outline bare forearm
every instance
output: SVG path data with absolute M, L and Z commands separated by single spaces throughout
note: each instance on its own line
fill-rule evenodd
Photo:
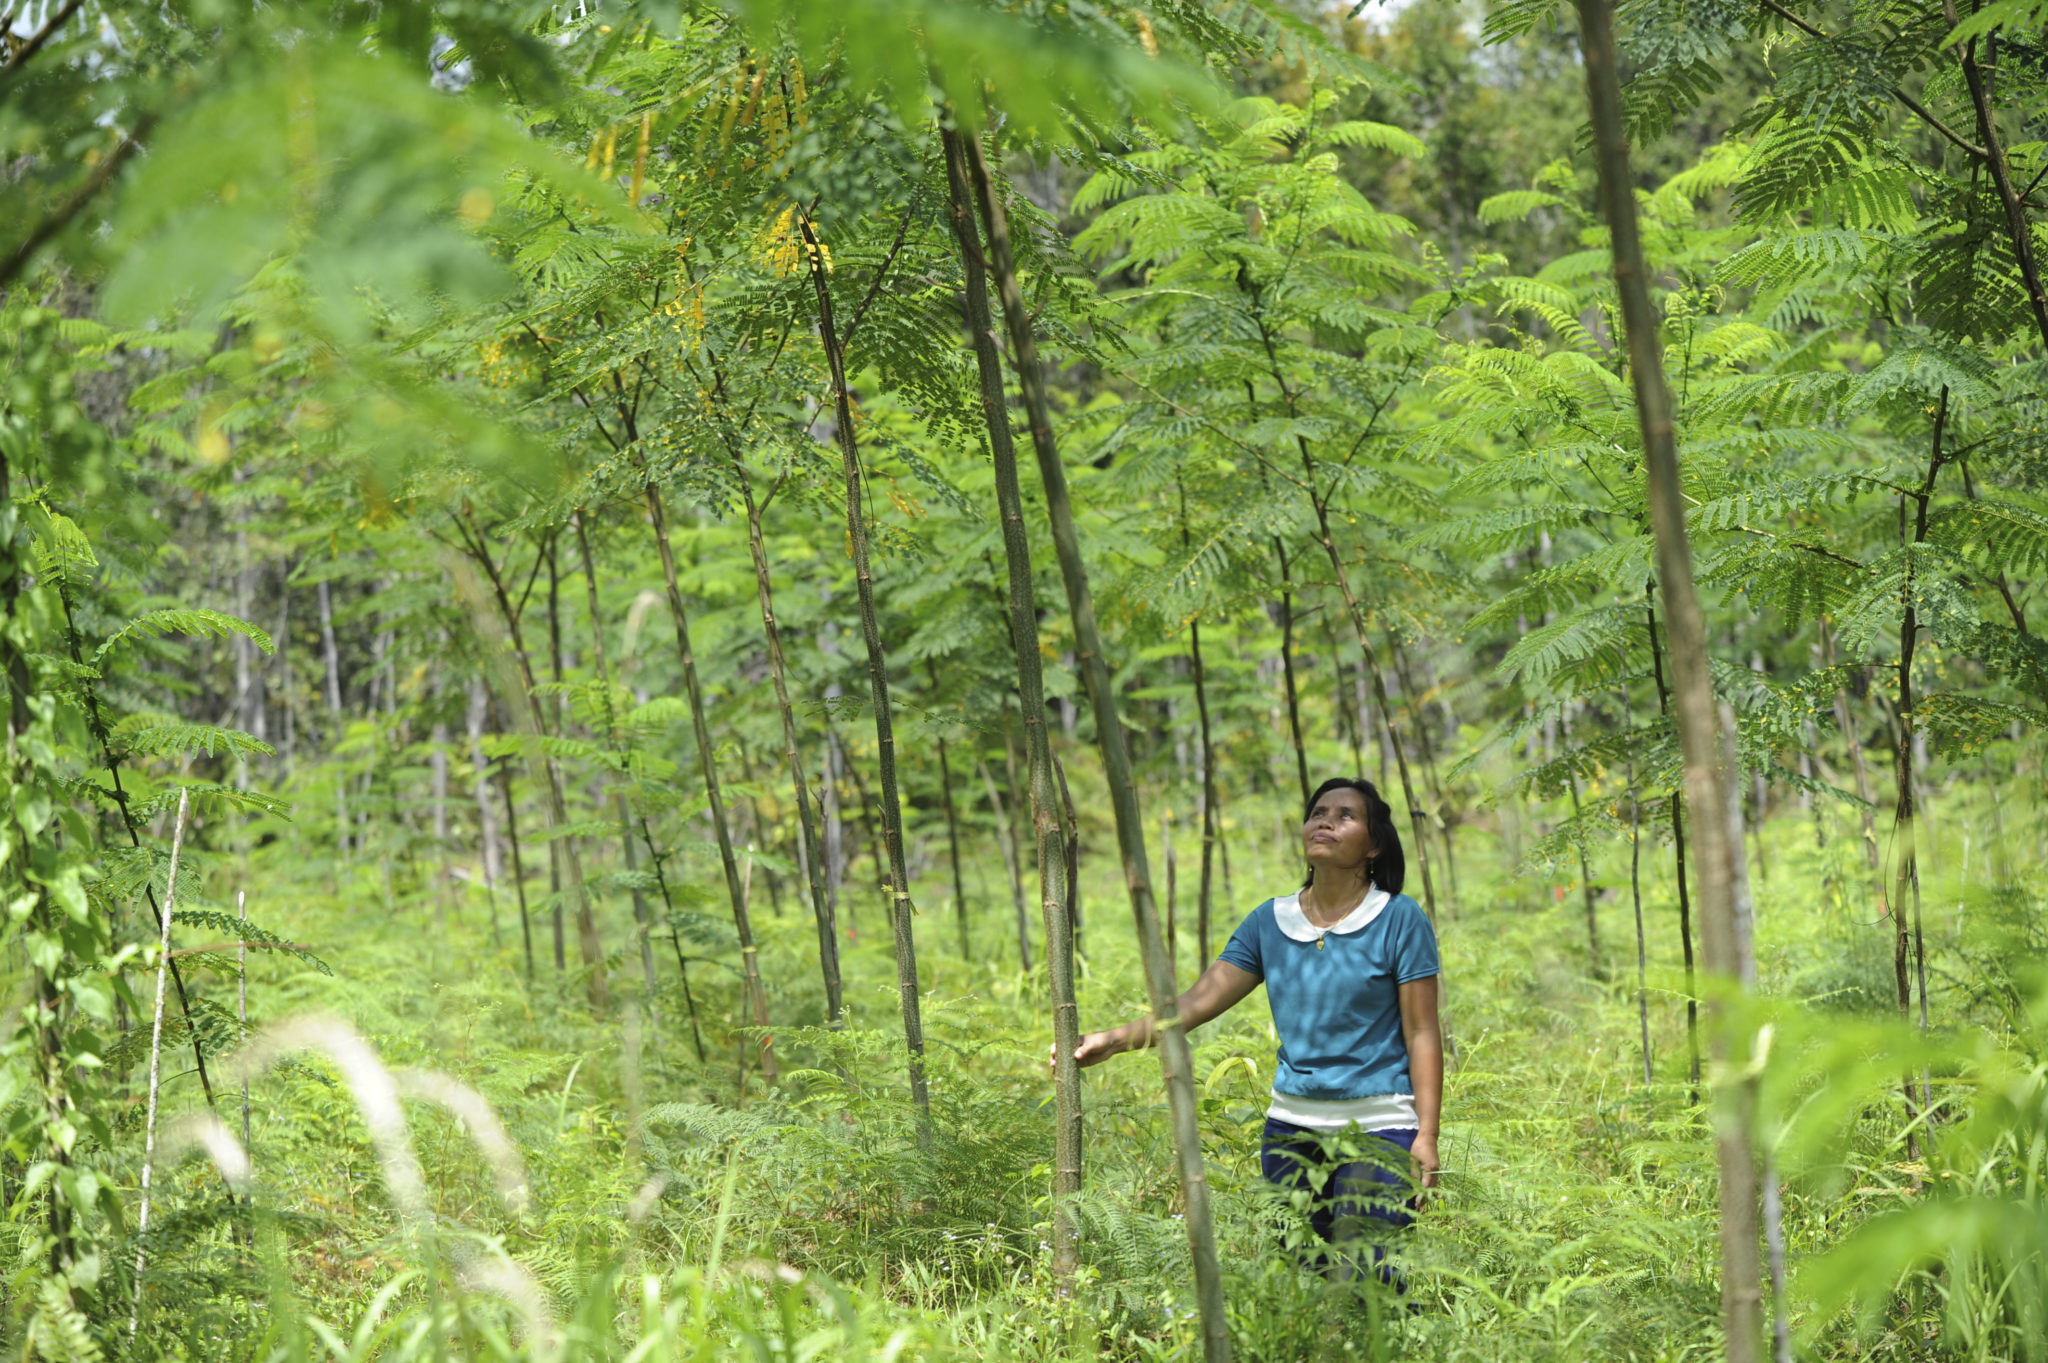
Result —
M 1227 1011 L 1256 988 L 1260 978 L 1226 962 L 1214 962 L 1191 988 L 1179 995 L 1176 1001 L 1177 1020 L 1184 1031 L 1191 1031 Z M 1154 1045 L 1161 1029 L 1156 1018 L 1147 1016 L 1107 1031 L 1085 1035 L 1076 1056 L 1085 1067 L 1109 1056 Z
M 1440 1133 L 1444 1063 L 1441 1035 L 1436 1026 L 1427 1026 L 1409 1036 L 1407 1043 L 1419 1133 L 1433 1139 Z

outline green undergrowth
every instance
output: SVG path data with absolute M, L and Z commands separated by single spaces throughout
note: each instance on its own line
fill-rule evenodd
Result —
M 211 1165 L 195 1154 L 162 1175 L 143 1343 L 161 1357 L 968 1358 L 1190 1358 L 1200 1351 L 1158 1069 L 1145 1055 L 1089 1072 L 1082 1272 L 1066 1285 L 1050 1272 L 1048 1021 L 1040 976 L 1021 972 L 1001 885 L 969 907 L 978 960 L 961 959 L 938 871 L 921 888 L 920 940 L 933 1112 L 925 1133 L 906 1098 L 890 941 L 858 864 L 849 889 L 848 1028 L 824 1028 L 812 929 L 786 890 L 779 916 L 755 888 L 780 1081 L 765 1090 L 739 1022 L 737 955 L 715 944 L 685 944 L 706 1058 L 696 1057 L 672 949 L 657 953 L 658 996 L 645 999 L 622 907 L 605 923 L 616 1006 L 594 1020 L 577 977 L 557 975 L 536 913 L 537 978 L 527 981 L 510 897 L 490 911 L 478 885 L 308 857 L 290 838 L 202 868 L 216 899 L 245 888 L 264 922 L 333 965 L 333 975 L 273 953 L 251 965 L 252 1022 L 320 1014 L 347 1022 L 390 1068 L 444 1071 L 488 1100 L 523 1159 L 524 1209 L 500 1195 L 503 1174 L 461 1119 L 425 1101 L 405 1108 L 431 1216 L 405 1221 L 346 1076 L 312 1051 L 255 1079 L 251 1095 L 254 1196 L 231 1211 Z M 1437 912 L 1455 1057 L 1447 1085 L 1443 1188 L 1401 1250 L 1409 1295 L 1332 1284 L 1298 1270 L 1276 1247 L 1286 1214 L 1262 1193 L 1257 1145 L 1274 1044 L 1262 997 L 1196 1036 L 1196 1082 L 1240 1358 L 1682 1359 L 1718 1354 L 1716 1183 L 1707 1114 L 1692 1101 L 1669 849 L 1644 835 L 1641 862 L 1653 1083 L 1644 1084 L 1627 839 L 1595 849 L 1602 971 L 1593 973 L 1581 888 L 1561 871 L 1516 866 L 1501 830 L 1482 824 L 1460 834 L 1460 883 Z M 1799 1348 L 1814 1357 L 2017 1357 L 2014 1304 L 1985 1287 L 1958 1324 L 1961 1260 L 1853 1291 L 1836 1246 L 1880 1212 L 1913 1205 L 1982 1175 L 2008 1190 L 2013 1152 L 1985 1154 L 1951 1121 L 1910 1152 L 1896 1075 L 1890 924 L 1880 918 L 1851 817 L 1785 811 L 1752 849 L 1759 979 L 1776 1040 L 1763 1068 L 1766 1131 L 1776 1131 Z M 2041 945 L 2042 918 L 2006 843 L 1963 837 L 1991 817 L 1982 791 L 1944 795 L 1924 902 L 1936 1047 L 1926 1076 L 1953 1116 L 1967 1115 L 1989 1066 L 2018 1083 L 2040 1059 L 2025 962 Z M 1088 829 L 1083 1024 L 1104 1027 L 1138 1012 L 1142 986 L 1105 827 Z M 1262 896 L 1287 889 L 1278 856 L 1245 833 L 1232 906 L 1218 909 L 1217 940 Z M 172 1112 L 201 1104 L 194 1077 L 177 1072 L 166 1088 Z M 1179 921 L 1183 979 L 1196 968 L 1185 885 Z M 222 1118 L 239 1128 L 239 1091 L 216 1075 Z M 210 974 L 195 989 L 232 1008 L 232 981 Z

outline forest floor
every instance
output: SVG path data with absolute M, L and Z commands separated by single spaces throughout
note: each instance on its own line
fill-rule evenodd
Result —
M 332 977 L 275 957 L 251 967 L 252 1018 L 323 1012 L 350 1022 L 390 1065 L 446 1070 L 487 1097 L 523 1154 L 533 1205 L 517 1216 L 499 1205 L 491 1166 L 456 1121 L 422 1104 L 407 1109 L 442 1241 L 524 1263 L 569 1335 L 603 1358 L 670 1328 L 678 1357 L 719 1355 L 758 1339 L 756 1356 L 1187 1357 L 1199 1351 L 1158 1069 L 1149 1056 L 1128 1056 L 1088 1073 L 1082 1281 L 1064 1292 L 1050 1271 L 1048 1013 L 1041 973 L 1022 973 L 1003 869 L 993 858 L 968 870 L 974 960 L 961 956 L 942 850 L 917 890 L 935 1135 L 921 1146 L 905 1089 L 891 945 L 866 861 L 853 864 L 842 912 L 850 1028 L 824 1031 L 813 925 L 785 888 L 780 914 L 753 880 L 781 1085 L 768 1093 L 732 1030 L 740 1000 L 733 951 L 686 942 L 707 1060 L 696 1059 L 670 944 L 656 954 L 659 1023 L 639 1024 L 640 968 L 622 904 L 608 905 L 614 1011 L 594 1022 L 576 973 L 556 974 L 545 914 L 532 919 L 537 978 L 525 979 L 516 909 L 501 889 L 495 936 L 481 888 L 366 854 L 342 871 L 285 838 L 238 864 L 224 857 L 204 869 L 216 900 L 247 882 L 252 918 L 320 953 Z M 1411 1305 L 1302 1274 L 1274 1244 L 1278 1215 L 1258 1180 L 1258 1138 L 1275 1043 L 1261 995 L 1195 1036 L 1196 1081 L 1240 1358 L 1659 1359 L 1718 1356 L 1715 1181 L 1705 1112 L 1691 1103 L 1670 848 L 1644 830 L 1640 864 L 1654 1085 L 1643 1081 L 1627 831 L 1595 851 L 1602 973 L 1590 970 L 1584 899 L 1565 873 L 1515 877 L 1497 828 L 1461 832 L 1457 890 L 1437 912 L 1455 1057 L 1446 1085 L 1443 1189 L 1402 1248 Z M 365 1339 L 397 1328 L 422 1291 L 416 1242 L 400 1233 L 349 1089 L 315 1061 L 257 1081 L 252 1142 L 262 1201 L 285 1215 L 291 1278 L 313 1314 Z M 1752 854 L 1761 991 L 1843 1018 L 1888 1010 L 1892 958 L 1851 817 L 1832 815 L 1825 847 L 1796 808 L 1772 820 Z M 1832 1156 L 1830 1177 L 1789 1188 L 1786 1222 L 1793 1268 L 1903 1181 L 1897 1117 L 1877 1103 Z M 1105 833 L 1085 823 L 1083 1027 L 1106 1026 L 1138 1014 L 1142 995 L 1129 915 Z M 1217 895 L 1215 945 L 1258 900 L 1292 887 L 1273 834 L 1235 836 L 1234 896 Z M 1965 854 L 1958 819 L 1936 821 L 1927 931 L 1938 963 L 1956 937 Z M 1857 1343 L 1840 1323 L 1814 1341 L 1823 1357 L 1850 1357 L 1900 1344 L 1894 1320 Z M 1193 845 L 1180 847 L 1180 975 L 1194 976 Z M 192 1204 L 209 1196 L 206 1166 L 189 1160 L 170 1183 Z M 715 862 L 689 868 L 715 915 Z M 1275 811 L 1241 810 L 1248 828 L 1275 829 Z M 232 984 L 202 986 L 227 1005 Z M 173 1103 L 198 1102 L 184 1078 Z

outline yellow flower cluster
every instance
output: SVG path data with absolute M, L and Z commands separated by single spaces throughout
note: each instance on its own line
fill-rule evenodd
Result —
M 810 265 L 812 248 L 806 243 L 794 220 L 795 210 L 794 206 L 784 209 L 764 235 L 757 253 L 757 263 L 773 273 L 777 279 L 785 278 Z M 832 273 L 833 265 L 829 246 L 821 242 L 815 248 L 825 273 Z

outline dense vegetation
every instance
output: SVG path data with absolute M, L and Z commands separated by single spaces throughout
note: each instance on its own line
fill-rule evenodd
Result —
M 2048 909 L 2043 900 L 2048 298 L 2048 9 L 2038 0 L 1622 4 L 1619 105 L 1602 121 L 1604 0 L 1353 6 L 772 0 L 549 4 L 17 0 L 0 26 L 0 683 L 7 695 L 0 1183 L 11 1238 L 0 1337 L 18 1358 L 1318 1358 L 2048 1358 Z M 1410 1292 L 1320 1280 L 1275 1249 L 1303 1211 L 1266 1193 L 1256 1160 L 1274 1041 L 1260 1000 L 1150 1060 L 1047 1072 L 1047 1044 L 1170 1004 L 1249 908 L 1298 883 L 1301 797 L 1339 772 L 1385 789 L 1443 946 L 1449 1035 L 1443 1187 L 1400 1251 Z

